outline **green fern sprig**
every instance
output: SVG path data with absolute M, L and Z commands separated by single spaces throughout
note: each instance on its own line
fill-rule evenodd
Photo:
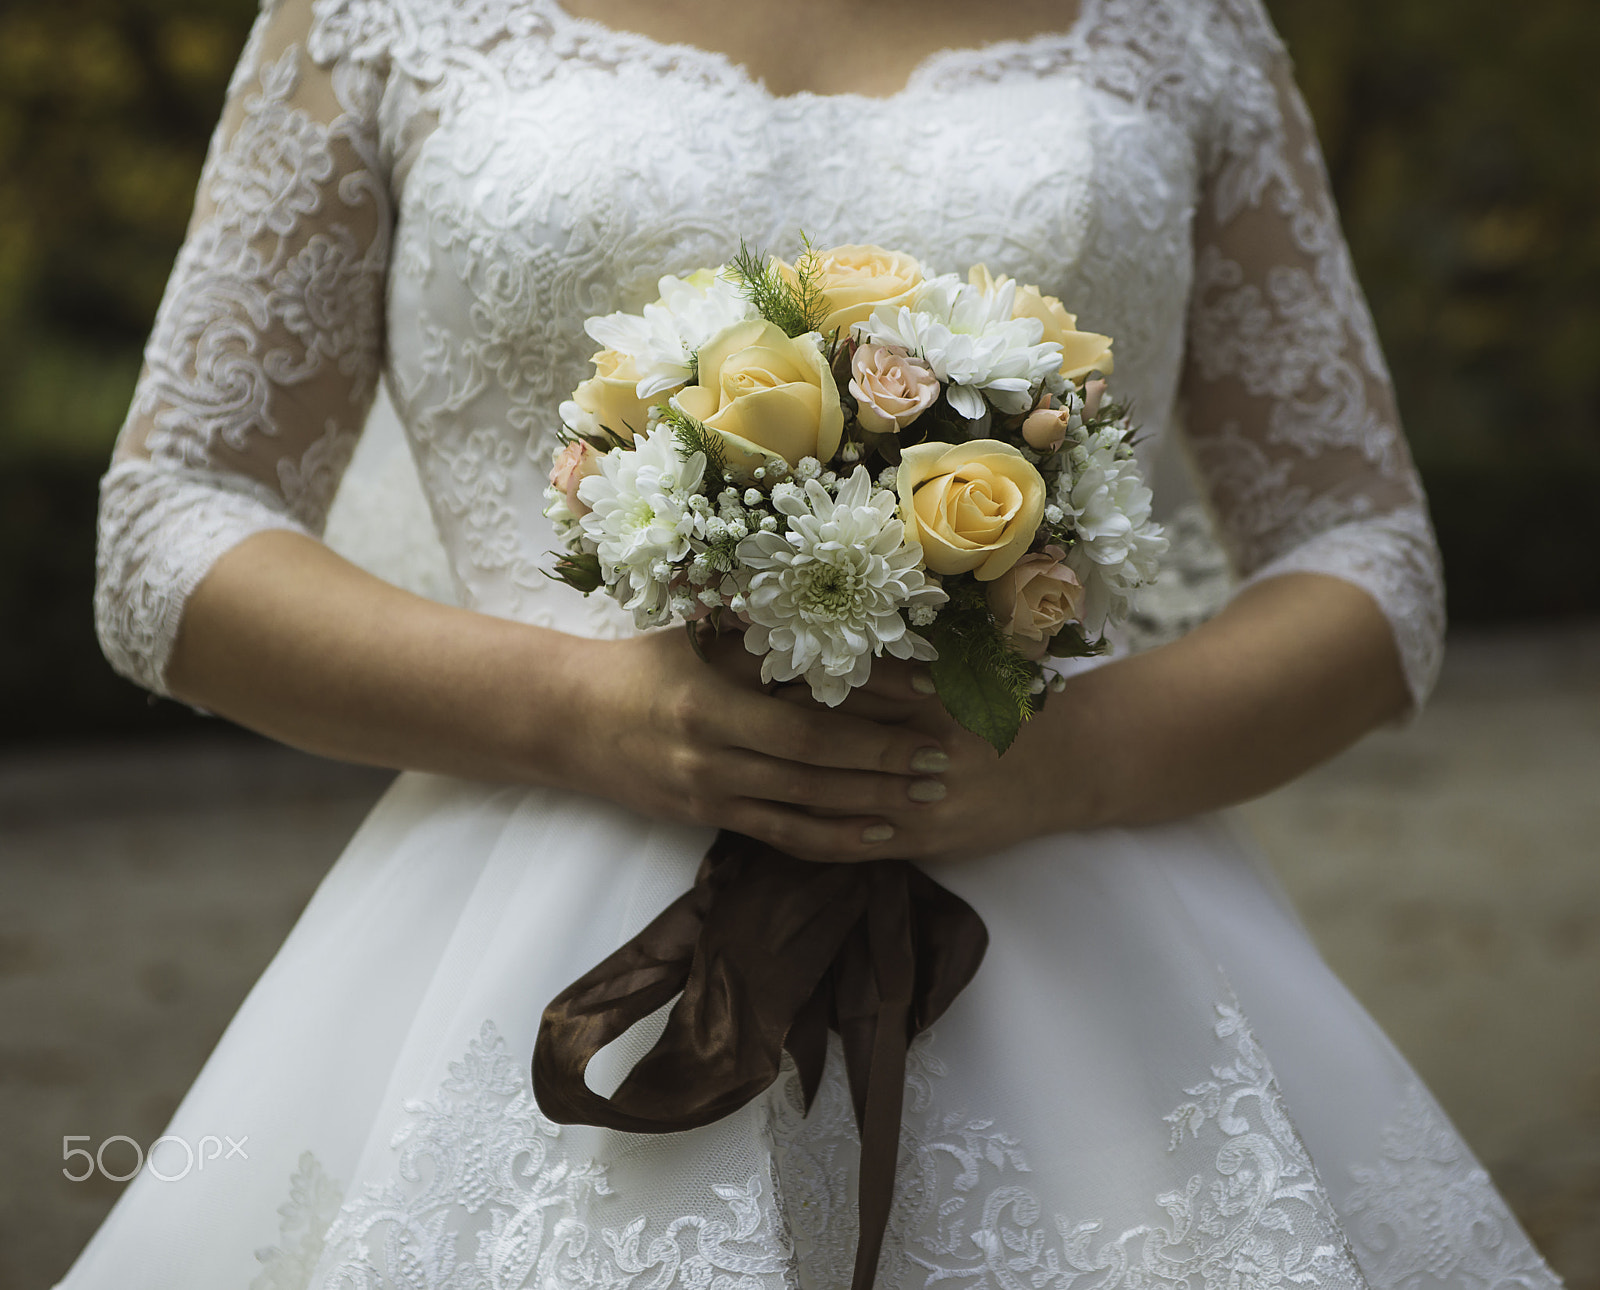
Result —
M 821 287 L 821 262 L 808 236 L 802 235 L 804 250 L 795 267 L 796 279 L 792 289 L 805 332 L 819 332 L 832 309 L 831 304 Z
M 715 498 L 727 485 L 727 464 L 725 446 L 721 436 L 696 419 L 669 405 L 662 409 L 660 420 L 670 426 L 681 453 L 686 459 L 696 453 L 703 454 L 705 462 L 700 490 L 709 498 Z
M 773 258 L 753 250 L 741 239 L 740 249 L 728 267 L 728 275 L 740 285 L 744 295 L 762 318 L 783 330 L 791 338 L 819 330 L 829 311 L 828 301 L 819 284 L 820 268 L 809 242 L 795 269 L 795 279 L 793 283 L 779 271 Z

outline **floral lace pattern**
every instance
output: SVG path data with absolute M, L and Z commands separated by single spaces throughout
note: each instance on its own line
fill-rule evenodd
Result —
M 284 1244 L 257 1253 L 265 1268 L 251 1290 L 456 1287 L 499 1290 L 528 1286 L 654 1287 L 658 1290 L 751 1290 L 788 1266 L 774 1221 L 770 1188 L 757 1176 L 711 1188 L 723 1205 L 720 1214 L 678 1215 L 655 1231 L 643 1214 L 610 1223 L 625 1199 L 606 1207 L 595 1203 L 614 1196 L 604 1165 L 571 1157 L 560 1127 L 539 1113 L 522 1062 L 512 1057 L 495 1025 L 487 1021 L 460 1061 L 452 1062 L 435 1099 L 406 1103 L 407 1120 L 391 1143 L 399 1158 L 389 1181 L 371 1184 L 333 1215 L 326 1211 L 336 1192 L 308 1153 L 281 1213 Z
M 560 1128 L 543 1117 L 496 1027 L 487 1021 L 431 1100 L 406 1103 L 407 1121 L 392 1140 L 398 1159 L 387 1182 L 370 1184 L 339 1209 L 339 1190 L 308 1152 L 302 1158 L 281 1214 L 281 1244 L 257 1253 L 263 1269 L 251 1290 L 303 1290 L 307 1287 L 474 1286 L 486 1290 L 558 1285 L 747 1288 L 762 1286 L 840 1287 L 850 1284 L 855 1242 L 854 1167 L 859 1147 L 838 1053 L 832 1054 L 817 1102 L 805 1117 L 792 1069 L 767 1099 L 765 1130 L 772 1152 L 769 1176 L 713 1185 L 723 1212 L 647 1218 L 613 1189 L 605 1164 L 573 1158 Z M 892 1288 L 946 1282 L 1008 1290 L 1216 1287 L 1361 1287 L 1365 1285 L 1314 1168 L 1282 1104 L 1273 1073 L 1235 1005 L 1218 1005 L 1214 1034 L 1228 1054 L 1165 1118 L 1174 1160 L 1206 1162 L 1204 1168 L 1153 1199 L 1161 1218 L 1126 1225 L 1049 1213 L 1030 1185 L 1031 1170 L 1019 1140 L 990 1119 L 953 1112 L 938 1087 L 946 1072 L 925 1039 L 913 1047 L 894 1214 L 879 1273 L 879 1283 Z M 1388 1212 L 1393 1175 L 1387 1158 L 1352 1202 L 1352 1213 Z M 1455 1247 L 1479 1232 L 1430 1209 L 1425 1217 Z M 1428 1159 L 1446 1161 L 1454 1139 L 1447 1127 L 1427 1144 Z M 1531 1273 L 1538 1260 L 1529 1254 L 1503 1267 Z M 1527 1276 L 1487 1284 L 1547 1285 Z
M 1274 53 L 1252 72 L 1243 95 L 1261 104 L 1251 129 L 1236 127 L 1227 136 L 1210 209 L 1201 215 L 1190 323 L 1190 385 L 1221 387 L 1218 397 L 1193 403 L 1191 449 L 1211 498 L 1220 534 L 1249 582 L 1289 571 L 1329 572 L 1367 588 L 1393 625 L 1410 691 L 1416 700 L 1430 691 L 1441 663 L 1444 622 L 1442 575 L 1425 504 L 1398 425 L 1387 370 L 1338 225 L 1310 118 L 1269 29 L 1248 21 L 1240 25 L 1247 45 Z M 1285 254 L 1264 273 L 1248 264 L 1264 243 L 1281 245 Z M 1264 429 L 1238 415 L 1242 391 L 1245 410 L 1269 402 Z M 1279 218 L 1264 229 L 1259 216 L 1270 212 Z
M 198 214 L 158 318 L 118 459 L 155 467 L 105 490 L 97 621 L 116 666 L 159 690 L 185 598 L 223 549 L 265 526 L 317 533 L 383 360 L 463 601 L 483 610 L 599 636 L 632 630 L 602 599 L 579 600 L 544 577 L 543 475 L 558 399 L 586 370 L 585 315 L 641 304 L 661 273 L 727 258 L 742 233 L 776 245 L 805 229 L 818 239 L 902 244 L 937 265 L 987 261 L 1068 299 L 1087 324 L 1118 337 L 1118 381 L 1159 441 L 1182 387 L 1185 434 L 1236 571 L 1255 579 L 1292 569 L 1333 573 L 1369 590 L 1393 624 L 1414 697 L 1421 701 L 1437 668 L 1442 620 L 1437 557 L 1371 325 L 1344 248 L 1309 124 L 1259 0 L 1086 0 L 1071 28 L 927 57 L 901 92 L 870 106 L 895 127 L 839 151 L 840 131 L 865 107 L 862 95 L 774 95 L 724 55 L 620 32 L 569 15 L 551 0 L 273 0 L 251 38 L 202 181 Z M 162 479 L 186 473 L 189 500 L 180 523 Z M 228 476 L 262 485 L 246 518 Z
M 1411 1078 L 1371 1162 L 1349 1167 L 1353 1185 L 1335 1208 L 1282 1099 L 1275 1075 L 1236 1002 L 1218 1003 L 1211 1031 L 1221 1057 L 1163 1118 L 1172 1186 L 1152 1198 L 1147 1217 L 1050 1213 L 1020 1138 L 989 1117 L 954 1108 L 933 1033 L 916 1041 L 910 1054 L 895 1202 L 877 1281 L 892 1290 L 945 1283 L 1002 1290 L 1184 1290 L 1227 1287 L 1404 1290 L 1558 1290 L 1561 1284 L 1530 1246 L 1488 1177 L 1424 1089 Z M 410 1101 L 390 1145 L 398 1156 L 386 1180 L 365 1184 L 342 1205 L 340 1188 L 309 1151 L 302 1155 L 280 1214 L 280 1242 L 256 1253 L 262 1269 L 250 1290 L 469 1286 L 489 1290 L 578 1285 L 663 1290 L 837 1290 L 851 1282 L 856 1235 L 855 1170 L 860 1146 L 836 1043 L 809 1116 L 792 1065 L 766 1097 L 750 1158 L 761 1166 L 748 1177 L 710 1180 L 715 1212 L 671 1213 L 658 1197 L 618 1191 L 609 1164 L 575 1154 L 568 1132 L 541 1115 L 525 1073 L 493 1023 L 486 1021 L 430 1099 Z
M 1163 522 L 1170 544 L 1156 581 L 1141 590 L 1124 629 L 1131 650 L 1142 650 L 1172 641 L 1211 617 L 1227 600 L 1234 583 L 1225 555 L 1219 548 L 1206 515 L 1198 503 L 1186 503 Z
M 280 1244 L 257 1251 L 255 1256 L 263 1269 L 251 1283 L 250 1290 L 306 1290 L 324 1247 L 328 1231 L 338 1214 L 342 1200 L 340 1188 L 326 1173 L 312 1152 L 306 1151 L 300 1157 L 297 1170 L 291 1178 L 289 1199 L 280 1209 Z
M 381 343 L 381 290 L 387 260 L 389 209 L 370 120 L 378 84 L 369 71 L 352 64 L 328 79 L 332 118 L 309 111 L 305 54 L 293 42 L 279 49 L 267 11 L 253 31 L 201 181 L 195 226 L 179 254 L 146 350 L 145 363 L 114 464 L 102 487 L 96 609 L 97 629 L 112 665 L 157 692 L 164 692 L 164 677 L 186 599 L 219 555 L 257 531 L 274 528 L 319 534 L 377 381 Z
M 1557 1290 L 1561 1283 L 1533 1250 L 1484 1169 L 1478 1164 L 1422 1085 L 1411 1085 L 1395 1117 L 1382 1133 L 1380 1159 L 1350 1170 L 1355 1184 L 1342 1205 L 1351 1240 L 1372 1285 L 1380 1290 L 1421 1290 L 1448 1285 L 1474 1290 Z
M 935 1088 L 945 1069 L 922 1040 L 913 1049 L 894 1214 L 879 1275 L 880 1284 L 898 1288 L 948 1282 L 1007 1290 L 1068 1290 L 1079 1283 L 1105 1290 L 1249 1284 L 1260 1287 L 1364 1287 L 1327 1197 L 1284 1107 L 1269 1065 L 1234 1004 L 1218 1006 L 1214 1034 L 1231 1052 L 1167 1117 L 1171 1151 L 1186 1161 L 1205 1159 L 1207 1168 L 1153 1199 L 1164 1219 L 1127 1224 L 1049 1213 L 1028 1178 L 1031 1171 L 1019 1140 L 988 1119 L 954 1113 Z M 788 1215 L 805 1286 L 849 1285 L 856 1219 L 850 1192 L 856 1138 L 847 1091 L 834 1061 L 810 1116 L 802 1118 L 796 1080 L 774 1101 L 773 1130 Z
M 96 630 L 107 658 L 118 671 L 163 694 L 163 680 L 187 598 L 215 560 L 245 537 L 264 530 L 301 528 L 270 489 L 245 476 L 188 470 L 176 471 L 145 460 L 131 459 L 116 463 L 102 480 L 95 607 Z

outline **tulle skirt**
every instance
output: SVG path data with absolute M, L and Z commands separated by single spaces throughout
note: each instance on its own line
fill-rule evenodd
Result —
M 155 1150 L 62 1284 L 68 1290 L 397 1287 L 739 1290 L 848 1287 L 855 1241 L 856 1131 L 837 1047 L 808 1116 L 791 1071 L 746 1108 L 707 1128 L 654 1138 L 550 1123 L 532 1097 L 528 1063 L 544 1003 L 637 931 L 691 882 L 711 831 L 652 822 L 598 798 L 405 773 L 370 814 L 224 1035 Z M 1221 816 L 1160 827 L 1049 836 L 934 874 L 981 913 L 992 940 L 978 977 L 911 1051 L 894 1208 L 878 1285 L 1027 1290 L 1354 1286 L 1480 1289 L 1558 1285 L 1418 1078 L 1322 961 L 1270 876 Z M 654 1039 L 647 1021 L 599 1055 L 589 1081 L 606 1092 Z

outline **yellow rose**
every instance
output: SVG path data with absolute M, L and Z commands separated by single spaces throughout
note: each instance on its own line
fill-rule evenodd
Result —
M 1043 295 L 1035 284 L 1016 287 L 1012 314 L 1013 318 L 1035 318 L 1043 325 L 1042 341 L 1061 345 L 1063 357 L 1060 373 L 1065 378 L 1080 382 L 1091 370 L 1109 374 L 1113 371 L 1112 338 L 1098 334 L 1077 331 L 1076 316 L 1066 311 L 1059 298 Z M 995 280 L 981 263 L 969 270 L 969 283 L 990 292 L 1000 289 L 1011 279 L 1004 277 Z
M 820 329 L 824 337 L 866 320 L 877 306 L 909 304 L 913 292 L 925 279 L 915 258 L 872 245 L 847 245 L 816 252 L 807 257 L 818 271 L 817 284 L 829 302 L 830 311 Z M 791 281 L 795 280 L 795 269 L 780 261 L 779 270 Z
M 638 398 L 636 387 L 640 377 L 632 357 L 612 349 L 605 349 L 593 356 L 597 375 L 581 383 L 574 392 L 573 399 L 581 409 L 595 416 L 599 423 L 625 441 L 631 441 L 645 430 L 647 411 L 650 406 L 665 403 L 675 390 L 665 390 L 646 399 Z
M 678 401 L 683 410 L 719 433 L 726 444 L 729 466 L 745 471 L 779 457 L 792 466 L 808 455 L 825 462 L 838 450 L 843 424 L 843 414 L 834 377 L 813 339 L 790 339 L 780 328 L 761 320 L 750 320 L 723 329 L 699 350 L 699 384 L 680 391 Z
M 926 567 L 939 575 L 973 571 L 979 581 L 993 581 L 1010 569 L 1027 550 L 1042 520 L 1046 488 L 1037 470 L 1012 445 L 988 439 L 953 445 L 932 441 L 903 449 L 896 477 L 901 515 L 909 536 L 922 544 Z

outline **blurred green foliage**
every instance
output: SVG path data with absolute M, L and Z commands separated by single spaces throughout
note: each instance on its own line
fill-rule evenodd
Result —
M 257 7 L 251 0 L 15 0 L 0 8 L 0 679 L 0 743 L 186 727 L 199 719 L 177 704 L 150 705 L 139 691 L 113 675 L 100 657 L 91 622 L 96 484 L 130 398 L 144 340 L 188 217 L 198 173 L 234 62 Z
M 56 0 L 10 6 L 0 14 L 0 339 L 0 454 L 105 455 L 127 404 L 141 346 L 189 214 L 197 174 L 227 81 L 255 8 L 253 0 Z
M 1456 620 L 1600 611 L 1600 553 L 1590 500 L 1600 495 L 1600 103 L 1592 77 L 1600 61 L 1600 7 L 1588 0 L 1529 0 L 1512 10 L 1480 0 L 1268 0 L 1316 117 L 1358 268 L 1373 306 L 1444 545 Z M 256 0 L 16 0 L 0 13 L 0 624 L 0 741 L 136 729 L 189 720 L 174 704 L 151 708 L 100 661 L 90 630 L 94 487 L 129 399 L 142 344 L 188 216 L 197 171 Z
M 1453 621 L 1600 612 L 1600 259 L 1600 7 L 1589 0 L 1529 0 L 1511 9 L 1483 0 L 1267 0 L 1292 52 L 1319 131 L 1355 260 L 1394 374 L 1407 430 L 1427 485 L 1445 557 Z

